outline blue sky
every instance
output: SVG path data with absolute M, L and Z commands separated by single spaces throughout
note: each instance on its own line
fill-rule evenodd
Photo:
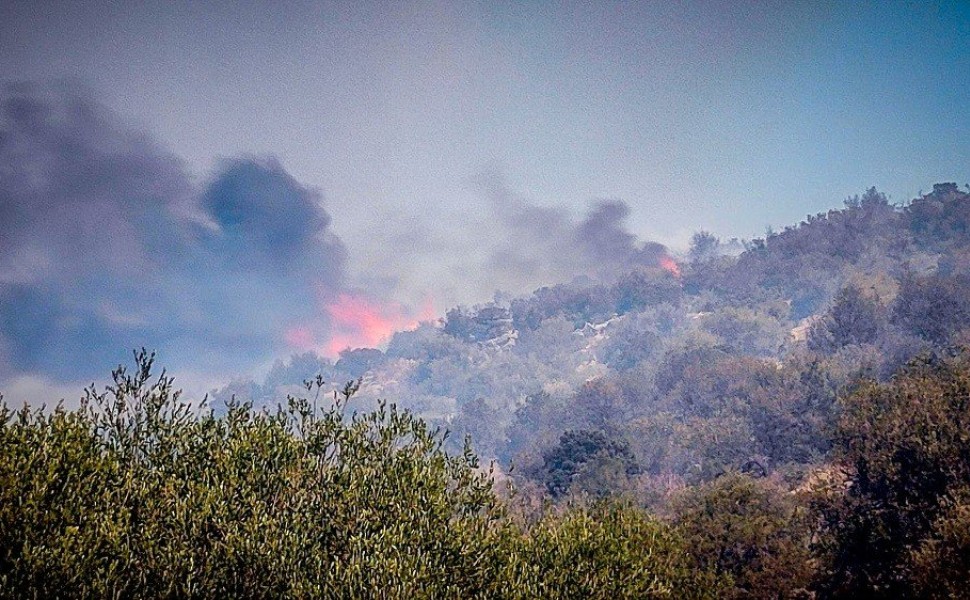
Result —
M 336 244 L 314 248 L 314 254 L 339 248 L 340 260 L 322 259 L 328 274 L 299 276 L 339 284 L 414 312 L 430 296 L 438 312 L 457 302 L 487 301 L 496 289 L 523 291 L 566 275 L 561 264 L 535 269 L 506 270 L 496 258 L 520 252 L 519 263 L 551 247 L 521 243 L 508 228 L 509 201 L 517 212 L 577 226 L 601 200 L 621 200 L 629 210 L 623 227 L 638 238 L 682 247 L 692 232 L 704 228 L 724 237 L 754 237 L 831 207 L 873 185 L 902 203 L 941 180 L 965 184 L 970 177 L 970 4 L 963 2 L 647 2 L 627 3 L 481 2 L 349 3 L 311 2 L 8 2 L 0 3 L 0 80 L 5 84 L 28 82 L 84 95 L 122 137 L 136 130 L 150 140 L 152 162 L 177 165 L 164 181 L 183 189 L 187 207 L 245 163 L 272 180 L 266 186 L 319 205 L 323 233 Z M 236 363 L 242 370 L 287 350 L 268 341 Z M 7 378 L 29 373 L 51 378 L 50 365 L 37 361 L 6 368 Z M 7 258 L 10 272 L 28 269 L 26 250 Z M 196 225 L 223 229 L 200 212 Z M 64 292 L 62 280 L 49 280 L 43 289 Z M 282 323 L 289 305 L 274 306 Z M 303 259 L 294 273 L 314 270 Z M 18 202 L 10 191 L 0 201 Z M 182 210 L 174 199 L 166 210 Z

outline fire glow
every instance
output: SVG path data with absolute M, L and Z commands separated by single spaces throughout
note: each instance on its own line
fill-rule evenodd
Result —
M 668 255 L 664 254 L 660 259 L 659 262 L 660 267 L 666 271 L 670 273 L 675 277 L 679 279 L 681 276 L 681 272 L 679 267 L 675 261 Z
M 331 330 L 327 340 L 322 346 L 317 344 L 313 330 L 306 326 L 298 326 L 288 329 L 284 334 L 284 340 L 289 346 L 301 350 L 316 350 L 329 357 L 337 357 L 342 350 L 349 348 L 377 347 L 388 341 L 395 332 L 413 329 L 422 322 L 434 320 L 434 309 L 432 299 L 427 299 L 420 313 L 415 315 L 400 304 L 395 302 L 382 303 L 363 295 L 344 292 L 324 304 L 324 310 L 329 318 Z

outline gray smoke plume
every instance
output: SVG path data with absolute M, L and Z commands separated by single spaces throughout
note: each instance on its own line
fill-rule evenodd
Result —
M 345 258 L 344 246 L 334 234 L 318 193 L 299 184 L 275 161 L 248 158 L 226 161 L 205 187 L 194 185 L 181 161 L 144 134 L 129 129 L 87 95 L 64 86 L 52 90 L 18 84 L 0 92 L 0 374 L 39 371 L 62 380 L 93 376 L 124 359 L 132 347 L 147 346 L 192 358 L 193 364 L 246 364 L 284 347 L 281 336 L 286 324 L 316 312 L 317 296 L 343 285 Z
M 486 200 L 489 217 L 498 225 L 490 230 L 505 231 L 507 235 L 492 235 L 487 263 L 489 268 L 509 279 L 515 288 L 530 288 L 542 284 L 565 282 L 581 274 L 607 280 L 637 267 L 656 267 L 667 252 L 663 245 L 651 242 L 641 242 L 624 226 L 631 209 L 621 200 L 602 200 L 595 202 L 580 221 L 561 208 L 536 206 L 511 191 L 501 175 L 490 174 L 479 178 L 478 182 Z

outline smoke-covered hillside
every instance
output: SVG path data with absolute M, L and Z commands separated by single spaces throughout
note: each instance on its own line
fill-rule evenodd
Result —
M 874 188 L 846 201 L 844 208 L 808 217 L 802 223 L 753 241 L 724 243 L 705 231 L 695 234 L 689 253 L 676 262 L 652 247 L 653 259 L 612 279 L 581 278 L 537 290 L 530 295 L 448 310 L 444 319 L 396 334 L 384 348 L 346 349 L 335 363 L 310 353 L 276 364 L 261 382 L 236 382 L 212 395 L 215 406 L 232 397 L 271 407 L 318 374 L 336 387 L 351 379 L 363 379 L 355 407 L 363 408 L 384 397 L 450 429 L 455 449 L 466 435 L 482 458 L 496 458 L 500 467 L 556 497 L 575 491 L 653 490 L 710 479 L 731 469 L 796 477 L 827 455 L 838 410 L 837 398 L 863 376 L 884 380 L 919 353 L 962 342 L 970 320 L 970 195 L 947 182 L 902 207 L 893 205 Z M 566 432 L 583 432 L 581 441 L 567 439 Z M 556 456 L 573 452 L 565 467 Z
M 443 320 L 396 334 L 386 348 L 346 350 L 335 363 L 309 353 L 276 365 L 261 384 L 238 382 L 214 394 L 215 413 L 182 401 L 171 376 L 153 374 L 154 353 L 136 352 L 135 369 L 117 368 L 107 388 L 89 387 L 78 410 L 0 407 L 0 588 L 17 597 L 367 597 L 386 590 L 389 597 L 572 598 L 964 598 L 970 576 L 970 235 L 970 193 L 940 183 L 930 192 L 899 208 L 871 189 L 842 208 L 751 243 L 739 254 L 703 232 L 680 264 L 652 251 L 633 270 L 612 279 L 579 279 L 522 297 L 450 310 Z

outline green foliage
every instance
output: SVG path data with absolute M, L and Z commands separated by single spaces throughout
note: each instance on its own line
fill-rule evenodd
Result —
M 906 209 L 906 215 L 909 221 L 909 226 L 914 235 L 916 242 L 921 246 L 938 251 L 944 251 L 954 246 L 966 246 L 968 242 L 967 234 L 970 229 L 970 193 L 962 192 L 954 182 L 934 184 L 932 192 L 914 200 Z
M 703 322 L 703 328 L 718 337 L 724 347 L 728 348 L 734 353 L 743 355 L 768 357 L 777 355 L 787 337 L 787 331 L 779 320 L 768 315 L 748 308 L 727 307 L 706 317 Z
M 809 464 L 822 460 L 830 447 L 836 411 L 835 400 L 836 390 L 855 374 L 839 377 L 818 361 L 781 363 L 731 355 L 722 349 L 703 346 L 668 353 L 661 364 L 655 379 L 657 395 L 641 414 L 625 423 L 623 428 L 647 470 L 652 474 L 673 473 L 693 483 L 709 480 L 726 472 L 744 469 L 754 463 L 756 470 L 770 472 L 780 467 Z
M 683 297 L 682 286 L 675 276 L 665 272 L 661 275 L 641 270 L 636 270 L 622 276 L 614 287 L 613 292 L 616 298 L 616 312 L 622 314 L 635 310 L 642 310 L 648 306 L 666 303 L 677 305 Z
M 872 595 L 901 598 L 917 596 L 913 585 L 921 567 L 934 552 L 947 553 L 960 546 L 961 508 L 949 508 L 970 482 L 970 365 L 966 353 L 953 358 L 931 358 L 915 363 L 889 384 L 867 383 L 846 400 L 837 433 L 837 458 L 848 477 L 845 492 L 820 496 L 817 505 L 823 526 L 822 549 L 830 559 L 828 588 L 832 593 Z M 909 550 L 922 547 L 922 558 L 914 564 Z
M 937 275 L 923 277 L 907 277 L 903 279 L 899 293 L 893 308 L 892 318 L 894 322 L 916 335 L 940 345 L 947 343 L 954 335 L 965 329 L 970 327 L 970 277 L 966 276 L 945 277 Z
M 479 472 L 473 455 L 450 457 L 441 450 L 442 437 L 408 414 L 383 405 L 374 413 L 344 418 L 340 408 L 354 391 L 352 385 L 329 410 L 316 411 L 308 400 L 291 398 L 288 407 L 273 413 L 254 413 L 246 406 L 232 406 L 224 418 L 192 413 L 164 374 L 151 378 L 152 357 L 141 352 L 133 374 L 122 368 L 114 373 L 114 384 L 101 392 L 90 390 L 80 411 L 24 411 L 3 420 L 0 465 L 0 587 L 16 596 L 73 597 L 356 597 L 382 590 L 395 597 L 410 595 L 442 597 L 485 594 L 497 572 L 492 526 L 501 515 L 487 475 Z
M 881 306 L 873 299 L 866 297 L 858 287 L 850 285 L 844 288 L 837 294 L 832 308 L 820 321 L 813 326 L 808 341 L 809 348 L 817 352 L 832 352 L 850 344 L 869 344 L 876 340 L 883 318 Z
M 626 479 L 639 473 L 640 469 L 627 443 L 622 440 L 612 438 L 602 431 L 570 430 L 561 436 L 558 444 L 543 454 L 542 478 L 552 498 L 559 498 L 572 491 L 583 491 L 599 497 L 622 490 Z
M 578 598 L 601 599 L 672 598 L 718 598 L 726 582 L 708 570 L 698 569 L 689 556 L 689 549 L 670 527 L 648 516 L 641 510 L 616 504 L 599 504 L 587 509 L 572 509 L 561 515 L 549 515 L 535 525 L 516 553 L 507 578 L 513 583 L 510 598 Z
M 768 300 L 780 299 L 790 302 L 793 318 L 798 319 L 814 314 L 828 302 L 842 285 L 845 267 L 850 264 L 861 265 L 870 271 L 872 265 L 889 257 L 898 257 L 906 250 L 909 237 L 901 216 L 885 197 L 872 187 L 860 198 L 853 198 L 848 201 L 844 210 L 833 210 L 823 214 L 810 215 L 800 225 L 752 242 L 748 250 L 735 261 L 728 262 L 713 271 L 708 264 L 700 264 L 685 285 L 690 289 L 698 290 L 709 289 L 738 304 L 755 304 Z
M 720 239 L 708 231 L 697 231 L 692 236 L 688 256 L 692 264 L 699 264 L 714 258 L 717 254 L 720 244 Z
M 931 533 L 912 554 L 912 573 L 916 596 L 926 598 L 955 598 L 965 595 L 970 588 L 970 504 L 967 491 L 956 494 L 957 498 L 946 498 L 940 516 L 933 524 Z
M 574 326 L 579 326 L 588 321 L 606 320 L 615 310 L 615 291 L 600 285 L 588 286 L 561 285 L 543 287 L 535 291 L 531 297 L 513 300 L 511 304 L 511 310 L 514 328 L 521 330 L 537 329 L 544 320 L 559 316 L 565 316 L 574 322 Z
M 719 581 L 712 574 L 693 568 L 674 530 L 634 508 L 574 509 L 520 526 L 497 498 L 490 475 L 480 470 L 469 448 L 456 457 L 443 452 L 444 437 L 408 413 L 382 403 L 375 412 L 345 416 L 342 411 L 357 387 L 351 383 L 324 409 L 317 408 L 323 379 L 305 384 L 315 399 L 292 398 L 275 412 L 254 412 L 248 405 L 232 404 L 223 417 L 182 402 L 170 376 L 152 376 L 153 354 L 137 353 L 135 370 L 117 369 L 105 390 L 89 389 L 79 410 L 28 410 L 0 412 L 0 597 L 119 598 L 191 597 L 196 598 L 353 598 L 714 597 Z
M 732 585 L 721 597 L 742 598 L 807 598 L 813 572 L 808 544 L 810 530 L 804 513 L 790 495 L 765 480 L 755 480 L 738 474 L 728 474 L 698 488 L 687 490 L 675 503 L 676 522 L 700 570 L 712 570 L 731 579 Z

